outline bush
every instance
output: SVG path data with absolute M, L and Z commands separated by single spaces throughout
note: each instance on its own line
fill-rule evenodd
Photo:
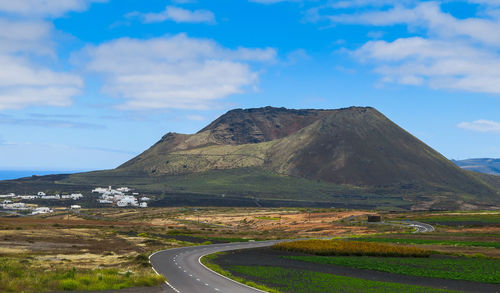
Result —
M 407 257 L 427 257 L 431 254 L 429 251 L 414 247 L 399 246 L 376 243 L 355 241 L 322 240 L 300 240 L 302 241 L 284 242 L 273 245 L 273 248 L 286 251 L 299 252 L 327 256 L 336 255 L 374 256 L 391 256 L 396 257 L 400 256 Z
M 79 287 L 79 283 L 75 280 L 71 279 L 65 279 L 60 282 L 60 285 L 61 289 L 68 291 L 75 290 Z

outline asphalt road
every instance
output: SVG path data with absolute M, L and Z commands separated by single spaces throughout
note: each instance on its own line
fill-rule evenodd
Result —
M 200 263 L 200 258 L 205 255 L 225 251 L 249 248 L 254 248 L 270 246 L 280 241 L 243 242 L 207 245 L 178 248 L 160 251 L 155 253 L 150 256 L 150 261 L 155 272 L 168 278 L 168 285 L 170 290 L 177 293 L 205 293 L 209 292 L 242 293 L 246 293 L 265 292 L 260 290 L 241 284 L 216 273 L 210 270 Z M 414 221 L 407 221 L 403 224 L 417 228 L 415 233 L 433 232 L 435 228 L 428 224 Z
M 416 230 L 414 233 L 423 233 L 432 232 L 435 230 L 433 226 L 425 223 L 414 221 L 409 221 L 408 224 L 413 227 L 417 229 Z
M 168 278 L 168 285 L 173 292 L 180 293 L 205 293 L 209 292 L 240 293 L 246 293 L 265 292 L 244 285 L 229 279 L 214 272 L 208 269 L 200 263 L 200 258 L 205 255 L 225 251 L 249 248 L 254 248 L 270 246 L 278 241 L 260 241 L 258 242 L 230 243 L 188 247 L 172 249 L 156 252 L 150 256 L 150 260 L 153 267 L 156 272 Z

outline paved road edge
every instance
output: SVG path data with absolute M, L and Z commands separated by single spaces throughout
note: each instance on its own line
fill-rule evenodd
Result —
M 238 284 L 260 292 L 267 293 L 269 292 L 265 291 L 264 291 L 254 287 L 249 286 L 240 282 L 236 281 L 221 274 L 211 269 L 204 265 L 201 261 L 202 258 L 208 255 L 214 254 L 219 252 L 214 252 L 212 253 L 208 253 L 201 256 L 198 259 L 199 264 L 203 266 L 206 269 L 226 279 Z M 235 250 L 237 250 L 236 248 Z
M 148 257 L 149 261 L 150 264 L 152 269 L 156 274 L 161 276 L 165 278 L 165 284 L 168 286 L 177 293 L 179 293 L 181 292 L 169 283 L 166 277 L 158 273 L 154 267 L 151 262 L 151 257 L 156 254 L 160 252 L 165 251 L 166 250 L 160 250 L 162 251 L 157 251 L 153 253 Z

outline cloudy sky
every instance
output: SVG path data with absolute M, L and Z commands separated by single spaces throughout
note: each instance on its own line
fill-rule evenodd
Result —
M 336 108 L 354 105 L 375 107 L 404 128 L 449 158 L 500 157 L 500 0 L 431 1 L 393 0 L 310 1 L 262 0 L 17 0 L 0 2 L 0 169 L 61 170 L 86 170 L 112 168 L 140 153 L 168 132 L 194 133 L 229 109 L 268 106 L 295 108 Z

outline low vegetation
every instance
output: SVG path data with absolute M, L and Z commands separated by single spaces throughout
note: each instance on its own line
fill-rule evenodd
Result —
M 255 288 L 266 291 L 270 293 L 280 293 L 280 291 L 274 289 L 261 284 L 260 284 L 235 276 L 229 272 L 223 269 L 212 261 L 219 256 L 224 254 L 224 252 L 219 252 L 221 253 L 216 253 L 204 256 L 201 260 L 202 264 L 214 271 L 224 276 L 236 281 Z
M 309 262 L 344 266 L 353 268 L 374 270 L 414 276 L 461 280 L 489 283 L 500 283 L 500 262 L 496 259 L 485 258 L 459 257 L 420 258 L 372 257 L 343 257 L 307 256 L 287 256 L 284 258 Z
M 380 238 L 363 237 L 355 239 L 358 241 L 374 242 L 383 243 L 387 243 L 410 244 L 447 245 L 462 246 L 485 247 L 500 248 L 500 242 L 494 241 L 465 241 L 455 240 L 433 239 L 406 238 Z
M 123 272 L 115 269 L 78 270 L 74 267 L 66 270 L 46 270 L 33 267 L 29 260 L 16 258 L 0 257 L 0 292 L 45 292 L 59 290 L 71 291 L 72 290 L 97 290 L 120 289 L 130 287 L 156 286 L 163 282 L 164 278 L 149 271 L 140 270 L 134 271 L 128 270 Z
M 500 225 L 500 213 L 493 213 L 488 213 L 472 214 L 462 213 L 452 214 L 432 215 L 416 218 L 416 220 L 421 221 L 428 223 L 449 226 L 479 226 L 496 225 Z
M 260 217 L 255 217 L 256 219 L 263 220 L 273 220 L 275 221 L 280 220 L 280 217 L 276 217 L 262 216 L 258 216 Z
M 393 283 L 366 280 L 357 278 L 338 276 L 330 274 L 303 270 L 287 269 L 279 267 L 257 266 L 233 266 L 229 269 L 236 274 L 243 275 L 248 278 L 257 279 L 271 287 L 279 292 L 294 292 L 298 293 L 305 292 L 310 293 L 321 292 L 343 292 L 347 293 L 354 292 L 379 292 L 390 293 L 394 292 L 419 293 L 426 292 L 430 293 L 439 292 L 457 292 L 426 287 Z
M 406 257 L 429 257 L 430 251 L 414 247 L 399 246 L 376 243 L 357 241 L 322 240 L 313 239 L 309 240 L 305 240 L 277 243 L 272 248 L 286 251 L 297 252 L 328 256 L 339 255 L 366 256 L 383 256 L 387 257 L 391 256 Z

